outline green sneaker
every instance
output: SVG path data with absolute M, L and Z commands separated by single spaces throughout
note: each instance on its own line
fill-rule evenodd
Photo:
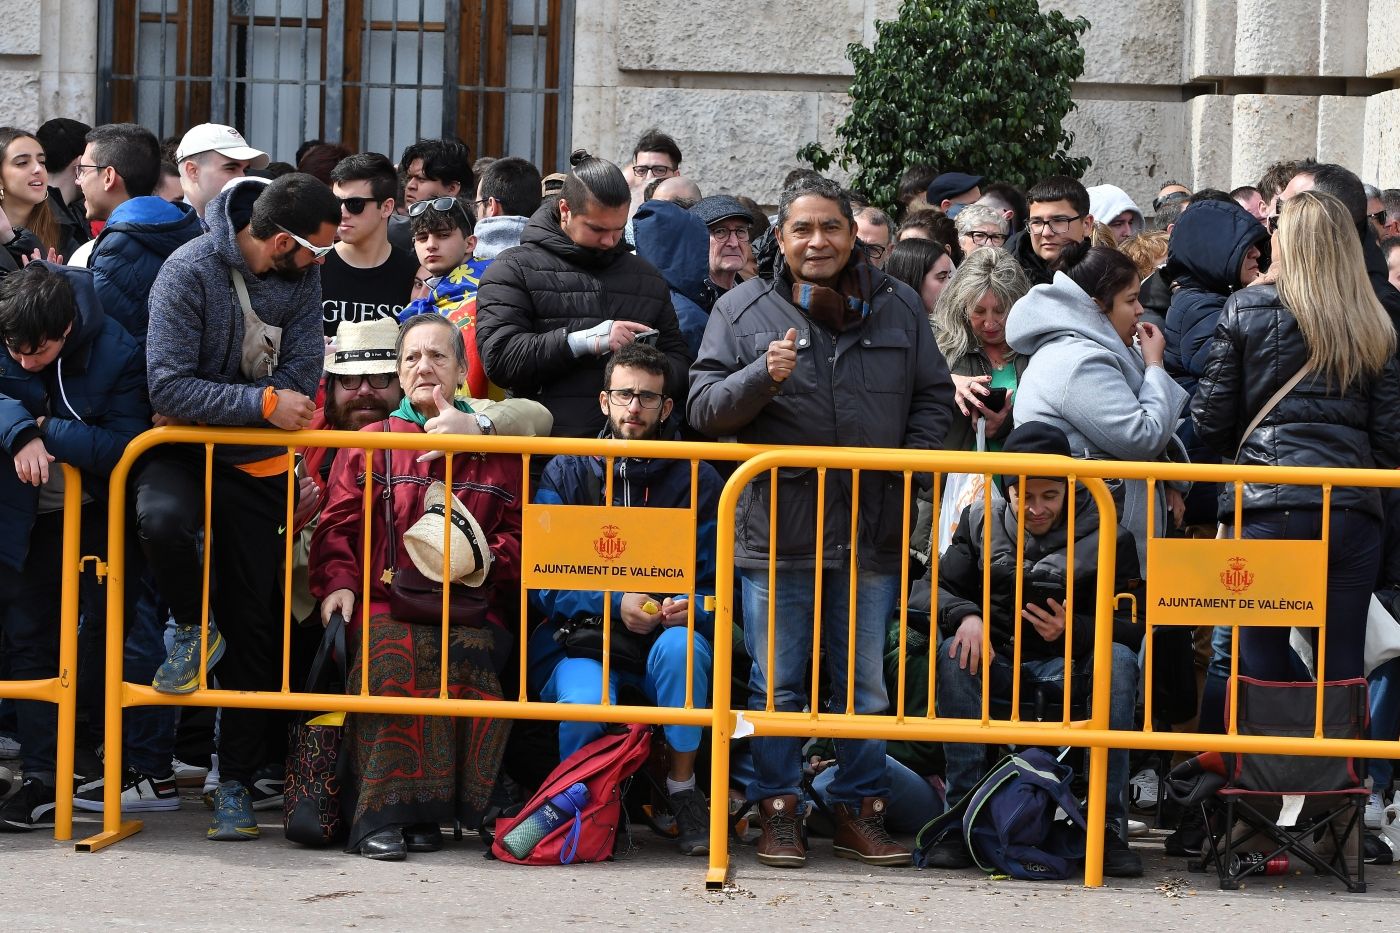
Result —
M 207 839 L 214 841 L 239 841 L 259 838 L 260 832 L 253 810 L 250 791 L 235 780 L 221 784 L 213 794 L 214 811 L 213 818 L 207 832 Z
M 172 647 L 167 658 L 155 674 L 152 685 L 160 693 L 182 695 L 194 692 L 199 688 L 199 666 L 196 659 L 200 649 L 200 627 L 191 625 L 176 625 Z M 211 670 L 224 654 L 226 644 L 221 634 L 210 621 L 205 668 Z

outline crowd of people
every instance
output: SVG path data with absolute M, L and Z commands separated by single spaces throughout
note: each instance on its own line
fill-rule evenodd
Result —
M 0 678 L 51 677 L 57 665 L 64 464 L 83 474 L 83 554 L 105 552 L 107 480 L 129 441 L 154 424 L 422 433 L 419 450 L 304 449 L 296 460 L 267 447 L 154 447 L 130 471 L 123 677 L 165 693 L 281 689 L 285 605 L 301 645 L 342 620 L 352 636 L 345 690 L 411 696 L 499 699 L 525 690 L 543 703 L 599 703 L 604 688 L 597 630 L 606 606 L 615 626 L 609 689 L 667 707 L 710 702 L 715 617 L 681 593 L 532 590 L 528 641 L 519 644 L 522 502 L 674 508 L 697 504 L 695 596 L 714 594 L 721 464 L 627 457 L 554 457 L 441 454 L 432 435 L 506 435 L 1038 453 L 1103 460 L 1400 467 L 1400 191 L 1375 191 L 1344 167 L 1307 161 L 1274 164 L 1257 184 L 1228 192 L 1165 184 L 1146 215 L 1119 187 L 1050 176 L 1023 190 L 973 174 L 910 165 L 891 211 L 809 169 L 788 173 L 772 216 L 750 198 L 702 192 L 669 134 L 647 131 L 624 166 L 577 151 L 568 172 L 545 176 L 525 158 L 477 158 L 458 140 L 422 139 L 392 159 L 309 140 L 293 165 L 273 162 L 231 127 L 205 123 L 164 144 L 142 126 L 54 120 L 35 132 L 0 129 L 0 436 L 14 471 L 0 471 Z M 1111 728 L 1142 726 L 1143 626 L 1116 614 L 1111 672 L 1092 670 L 1098 536 L 1116 540 L 1115 592 L 1141 591 L 1149 537 L 1208 536 L 1233 516 L 1233 495 L 1203 484 L 1117 483 L 1112 516 L 1064 477 L 948 477 L 919 474 L 911 502 L 896 475 L 791 468 L 743 490 L 736 517 L 736 706 L 798 710 L 884 714 L 906 671 L 905 714 L 968 718 L 1009 710 L 1016 676 L 1039 689 L 1111 675 Z M 707 800 L 695 777 L 707 737 L 696 726 L 665 727 L 664 802 L 681 852 L 706 854 L 710 807 L 756 815 L 758 860 L 787 868 L 806 863 L 810 831 L 831 834 L 835 855 L 886 867 L 911 863 L 901 840 L 978 782 L 992 751 L 983 745 L 752 737 L 734 748 L 731 801 Z M 603 733 L 603 725 L 568 721 L 545 733 L 501 719 L 352 714 L 345 729 L 351 785 L 346 851 L 386 861 L 441 848 L 444 822 L 471 826 L 528 796 L 556 764 Z M 1373 738 L 1400 736 L 1395 662 L 1363 671 L 1364 619 L 1373 592 L 1389 607 L 1400 592 L 1400 508 L 1377 490 L 1335 489 L 1331 497 L 1325 678 L 1371 676 Z M 219 710 L 205 788 L 211 841 L 256 839 L 259 810 L 279 806 L 285 718 L 274 710 Z M 1223 731 L 1231 656 L 1228 628 L 1155 634 L 1155 727 Z M 51 827 L 58 794 L 101 811 L 103 779 L 56 788 L 54 708 L 20 701 L 0 712 L 0 751 L 20 759 L 22 777 L 0 809 L 0 831 Z M 123 811 L 178 809 L 178 709 L 127 709 L 122 739 Z M 1167 760 L 1112 751 L 1105 873 L 1137 876 L 1143 863 L 1127 840 Z M 1240 531 L 1245 538 L 1317 538 L 1329 520 L 1318 488 L 1249 483 Z M 104 600 L 83 580 L 80 681 L 85 720 L 101 723 Z M 1245 629 L 1238 670 L 1268 680 L 1305 679 L 1283 629 Z M 1186 810 L 1165 842 L 1169 855 L 1199 854 L 1206 827 Z M 454 583 L 448 647 L 420 593 Z M 1391 794 L 1391 763 L 1371 761 L 1371 824 Z M 957 835 L 933 850 L 935 867 L 972 864 Z M 901 659 L 900 616 L 911 620 Z

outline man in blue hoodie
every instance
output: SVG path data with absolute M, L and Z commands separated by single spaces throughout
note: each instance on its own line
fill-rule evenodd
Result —
M 153 195 L 160 178 L 160 147 L 153 133 L 139 125 L 127 123 L 102 125 L 89 132 L 76 168 L 77 182 L 84 196 L 88 221 L 106 221 L 87 261 L 104 311 L 145 347 L 150 291 L 162 264 L 176 249 L 203 233 L 197 214 L 188 205 L 171 203 Z
M 709 271 L 709 233 L 703 221 L 684 207 L 666 200 L 653 199 L 642 204 L 632 220 L 637 255 L 651 263 L 667 281 L 682 335 L 692 356 L 698 353 L 708 318 L 706 284 Z
M 0 620 L 12 677 L 22 680 L 55 677 L 58 666 L 64 478 L 62 463 L 78 467 L 83 476 L 85 532 L 93 547 L 101 547 L 108 477 L 131 439 L 149 425 L 144 359 L 135 341 L 101 311 L 89 272 L 36 262 L 0 281 L 0 337 L 7 351 L 0 354 L 0 442 L 12 467 L 0 467 Z M 17 702 L 19 736 L 23 751 L 24 784 L 0 811 L 0 831 L 20 831 L 53 826 L 55 799 L 56 710 L 50 703 Z M 172 775 L 166 793 L 179 805 Z M 163 773 L 171 773 L 168 754 Z
M 329 252 L 342 211 L 329 187 L 308 175 L 293 172 L 267 184 L 256 178 L 237 181 L 209 202 L 205 216 L 210 232 L 178 249 L 162 267 L 151 292 L 146 364 L 151 400 L 156 415 L 176 423 L 301 429 L 311 420 L 324 354 L 319 266 Z M 218 446 L 213 450 L 210 545 L 213 575 L 206 657 L 200 650 L 203 625 L 201 535 L 205 505 L 205 455 L 202 449 L 167 445 L 152 451 L 137 468 L 134 484 L 137 536 L 176 624 L 173 648 L 152 682 L 158 691 L 180 694 L 197 690 L 200 668 L 216 664 L 220 685 L 231 690 L 278 690 L 281 664 L 282 569 L 276 555 L 284 553 L 287 518 L 287 453 L 265 447 Z M 216 841 L 257 838 L 250 794 L 252 772 L 265 761 L 264 740 L 278 722 L 267 710 L 223 710 L 218 748 L 222 782 L 213 794 L 214 818 L 207 835 Z

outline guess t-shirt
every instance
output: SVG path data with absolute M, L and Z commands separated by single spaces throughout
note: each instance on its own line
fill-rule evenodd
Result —
M 386 262 L 375 268 L 357 268 L 346 263 L 335 250 L 329 253 L 321 269 L 323 319 L 326 336 L 333 336 L 341 322 L 348 321 L 359 323 L 381 317 L 395 318 L 409 302 L 418 263 L 414 254 L 393 248 Z

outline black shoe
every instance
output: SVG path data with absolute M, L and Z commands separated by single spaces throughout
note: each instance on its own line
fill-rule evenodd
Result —
M 19 791 L 0 808 L 0 831 L 23 832 L 44 828 L 53 828 L 56 803 L 55 787 L 44 784 L 37 779 L 31 778 L 23 781 Z
M 1164 844 L 1165 855 L 1175 857 L 1200 857 L 1206 839 L 1207 831 L 1199 806 L 1190 806 L 1184 810 L 1177 829 L 1166 837 Z
M 930 852 L 928 864 L 935 868 L 955 870 L 968 868 L 975 864 L 962 835 L 956 829 L 945 834 L 933 847 Z
M 1143 873 L 1142 858 L 1122 840 L 1116 828 L 1110 824 L 1105 833 L 1105 845 L 1103 861 L 1103 872 L 1105 876 L 1123 878 L 1140 877 Z
M 676 820 L 678 849 L 685 855 L 707 855 L 709 851 L 709 808 L 705 797 L 698 789 L 690 788 L 669 795 L 669 802 Z
M 404 829 L 402 835 L 408 852 L 435 852 L 441 850 L 443 843 L 443 838 L 440 825 L 429 823 L 411 825 Z
M 1363 836 L 1363 856 L 1366 864 L 1389 865 L 1394 862 L 1394 854 L 1385 840 L 1375 834 L 1368 832 Z
M 408 851 L 402 828 L 390 827 L 372 834 L 363 840 L 359 848 L 359 854 L 368 858 L 378 860 L 405 860 Z
M 265 765 L 254 772 L 251 781 L 250 794 L 254 811 L 281 810 L 284 806 L 284 766 L 277 764 Z

